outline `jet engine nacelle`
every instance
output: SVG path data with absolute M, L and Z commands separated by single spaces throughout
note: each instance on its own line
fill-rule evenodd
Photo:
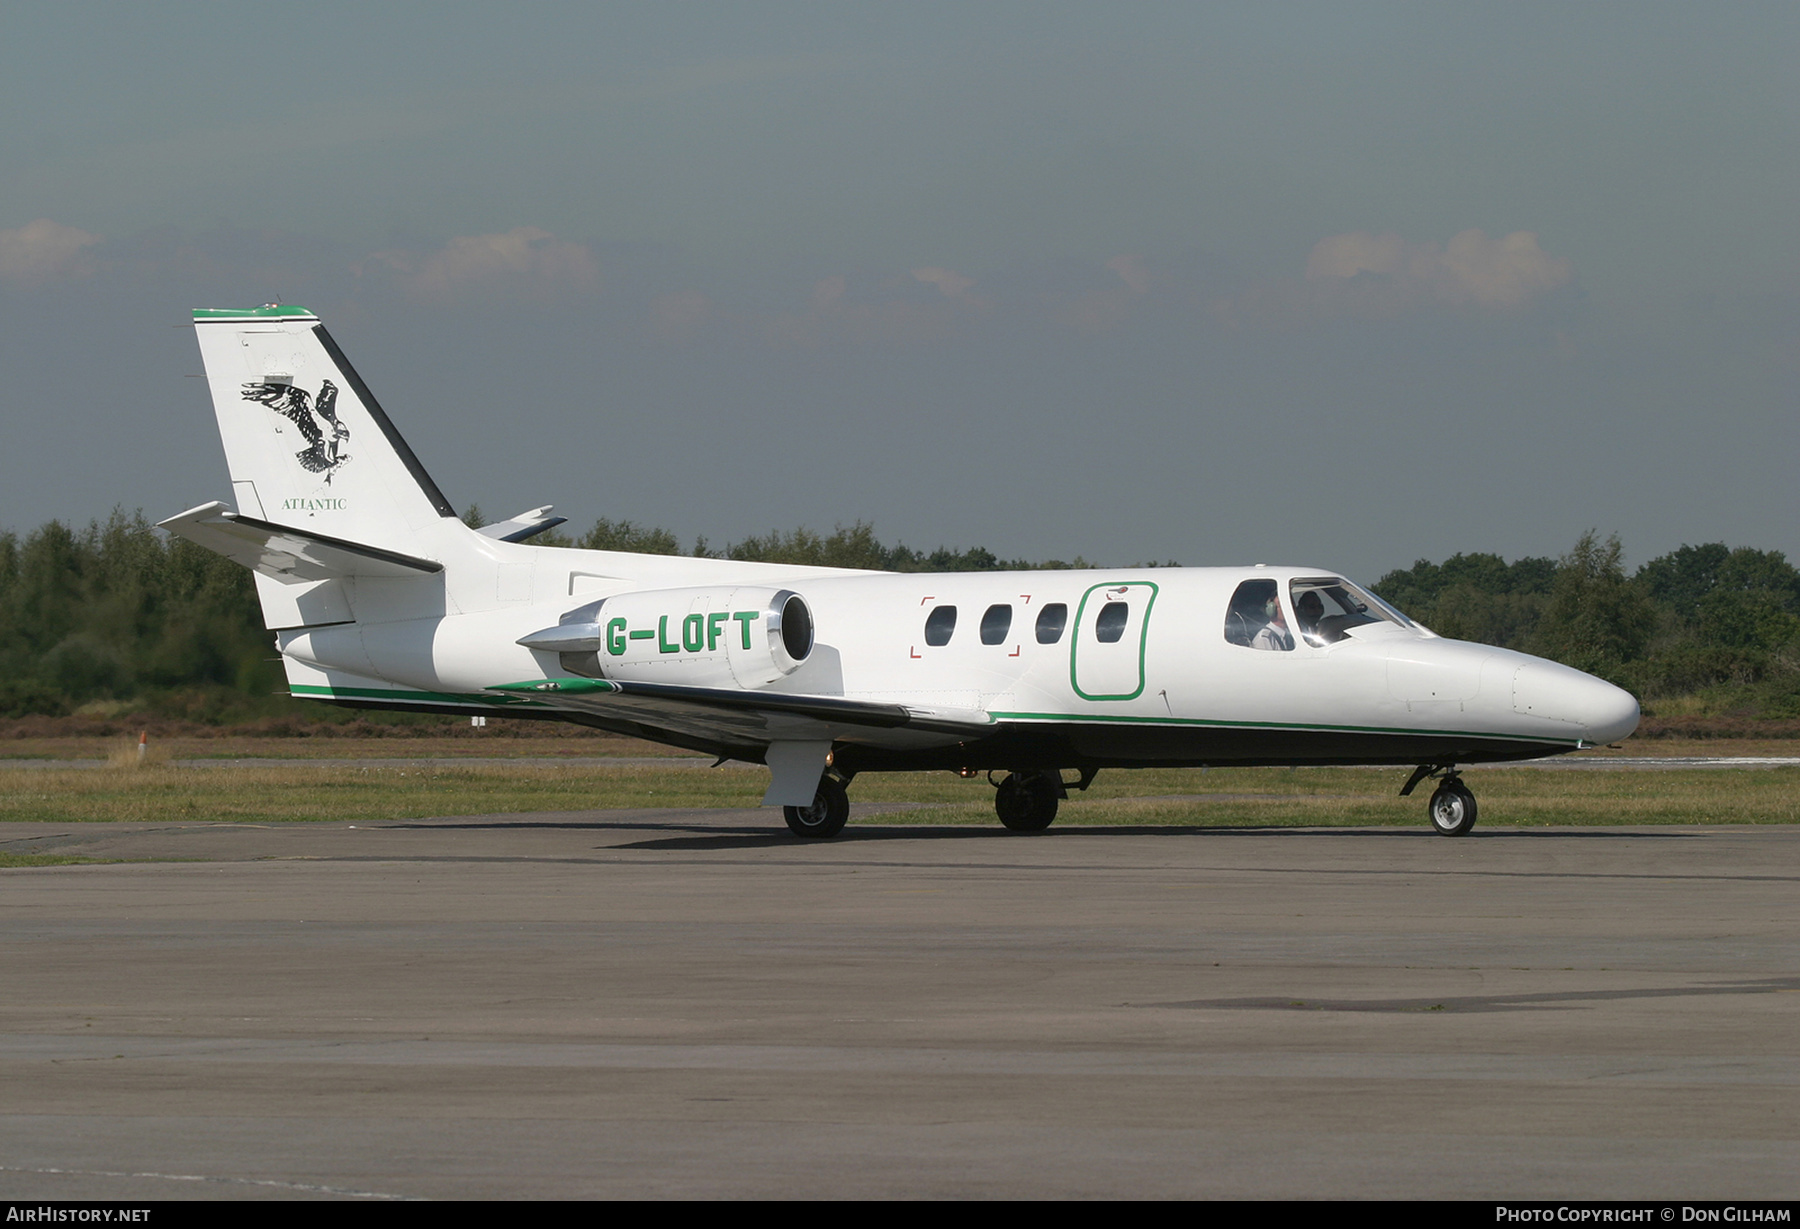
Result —
M 567 612 L 558 625 L 521 638 L 517 643 L 531 649 L 558 654 L 562 670 L 587 677 L 711 687 L 760 688 L 798 669 L 810 654 L 813 643 L 813 617 L 805 600 L 791 590 L 746 585 L 633 592 L 611 596 Z

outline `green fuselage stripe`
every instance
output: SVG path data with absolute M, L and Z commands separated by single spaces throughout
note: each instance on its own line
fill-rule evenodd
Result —
M 1320 723 L 1299 723 L 1145 716 L 1117 716 L 1082 714 L 992 711 L 988 714 L 997 721 L 1008 720 L 1026 723 L 1059 723 L 1212 727 L 1219 728 L 1285 730 L 1412 736 L 1492 738 L 1534 743 L 1545 742 L 1579 744 L 1586 740 L 1546 735 L 1527 735 L 1485 731 L 1444 730 L 1396 727 L 1374 727 Z
M 523 704 L 541 705 L 540 701 L 531 698 L 482 694 L 446 693 L 392 689 L 336 687 L 295 684 L 289 687 L 290 694 L 304 698 L 346 698 L 384 700 L 400 703 L 452 704 L 484 707 L 515 706 Z

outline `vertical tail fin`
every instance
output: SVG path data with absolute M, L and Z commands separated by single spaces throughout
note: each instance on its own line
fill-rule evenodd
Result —
M 457 514 L 314 314 L 301 307 L 273 305 L 249 310 L 196 310 L 194 320 L 239 511 L 246 515 L 371 545 L 386 545 Z

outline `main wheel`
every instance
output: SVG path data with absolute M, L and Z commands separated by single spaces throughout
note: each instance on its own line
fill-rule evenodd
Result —
M 1055 818 L 1059 801 L 1056 781 L 1047 774 L 1026 774 L 1012 773 L 1002 780 L 996 791 L 996 811 L 1003 825 L 1011 831 L 1035 832 L 1045 830 Z
M 1454 837 L 1466 835 L 1474 826 L 1477 818 L 1477 803 L 1472 793 L 1460 780 L 1446 781 L 1435 791 L 1428 804 L 1428 812 L 1435 831 L 1440 835 Z
M 849 816 L 850 806 L 845 785 L 836 778 L 828 775 L 822 776 L 813 802 L 807 806 L 784 806 L 784 816 L 789 829 L 797 836 L 812 838 L 829 838 L 838 835 L 844 827 Z

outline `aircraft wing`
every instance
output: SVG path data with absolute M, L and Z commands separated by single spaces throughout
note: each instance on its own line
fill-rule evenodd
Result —
M 894 747 L 942 746 L 985 737 L 996 732 L 993 717 L 979 710 L 936 709 L 845 698 L 579 677 L 530 681 L 492 686 L 485 690 L 511 696 L 527 695 L 550 704 L 645 729 L 679 734 L 685 743 L 760 748 L 774 741 L 842 741 Z
M 345 576 L 403 577 L 442 572 L 440 563 L 233 513 L 223 502 L 213 502 L 188 510 L 157 525 L 284 584 L 300 584 Z

